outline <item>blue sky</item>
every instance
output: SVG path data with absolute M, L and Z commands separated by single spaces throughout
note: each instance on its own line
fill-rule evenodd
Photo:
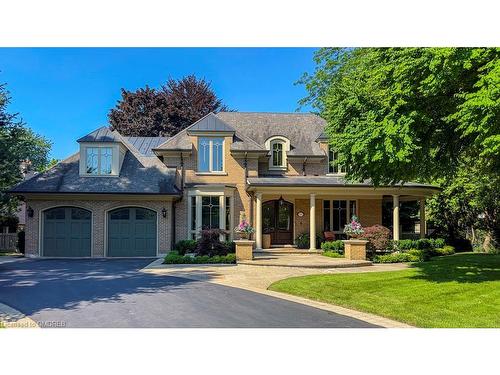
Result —
M 78 149 L 76 139 L 107 123 L 107 114 L 120 98 L 120 88 L 134 90 L 142 86 L 159 87 L 168 77 L 179 78 L 192 73 L 211 81 L 216 94 L 231 108 L 241 111 L 267 111 L 292 112 L 297 109 L 299 99 L 305 96 L 304 86 L 293 84 L 305 72 L 314 70 L 313 55 L 315 49 L 309 48 L 24 48 L 0 48 L 0 82 L 5 82 L 11 95 L 10 112 L 19 112 L 29 127 L 53 142 L 51 156 L 60 159 L 65 158 Z

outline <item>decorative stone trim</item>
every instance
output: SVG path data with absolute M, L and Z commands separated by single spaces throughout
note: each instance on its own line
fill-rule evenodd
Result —
M 350 240 L 343 240 L 344 244 L 345 258 L 351 260 L 366 260 L 366 246 L 368 242 L 367 240 L 352 239 Z
M 256 241 L 250 240 L 235 240 L 236 254 L 236 259 L 237 261 L 242 260 L 252 260 L 253 258 L 253 249 L 255 242 Z

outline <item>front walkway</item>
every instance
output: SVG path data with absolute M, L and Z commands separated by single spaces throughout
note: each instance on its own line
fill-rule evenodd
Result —
M 319 274 L 396 271 L 407 268 L 407 264 L 383 264 L 366 267 L 332 268 L 314 268 L 270 266 L 264 267 L 245 264 L 231 265 L 170 265 L 162 264 L 163 259 L 159 259 L 142 269 L 146 273 L 160 274 L 210 282 L 217 284 L 243 289 L 303 304 L 331 312 L 344 315 L 387 328 L 409 328 L 409 325 L 371 314 L 361 312 L 329 304 L 268 290 L 267 289 L 272 283 L 285 278 Z

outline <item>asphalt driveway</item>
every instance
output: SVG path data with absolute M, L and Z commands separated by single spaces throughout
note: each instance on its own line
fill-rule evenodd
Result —
M 56 325 L 68 327 L 198 327 L 259 328 L 263 327 L 346 328 L 366 328 L 375 326 L 359 320 L 296 303 L 240 289 L 177 277 L 139 272 L 152 260 L 115 259 L 85 260 L 49 260 L 18 259 L 0 262 L 0 301 L 20 311 L 42 325 Z

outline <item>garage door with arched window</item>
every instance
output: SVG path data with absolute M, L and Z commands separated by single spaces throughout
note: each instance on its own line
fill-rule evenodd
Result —
M 152 257 L 156 256 L 157 250 L 157 215 L 155 211 L 144 208 L 136 207 L 126 207 L 113 210 L 108 213 L 108 229 L 107 256 L 112 257 Z
M 43 211 L 43 237 L 42 250 L 43 256 L 50 257 L 91 257 L 91 212 L 82 208 L 74 207 L 57 207 Z

